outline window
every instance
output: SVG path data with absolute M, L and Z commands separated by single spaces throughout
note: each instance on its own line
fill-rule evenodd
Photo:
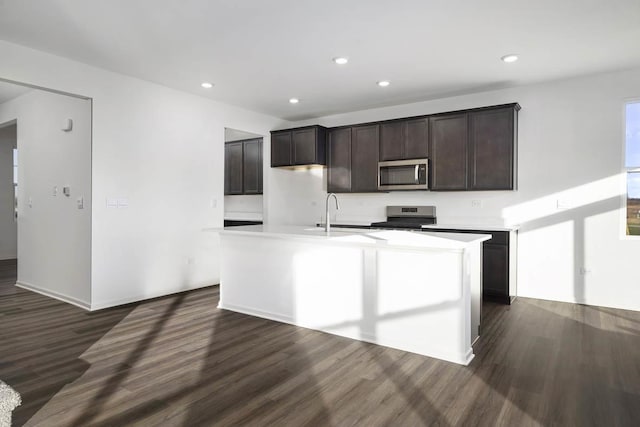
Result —
M 14 195 L 14 218 L 17 219 L 18 211 L 17 213 L 18 201 L 17 199 L 18 195 L 17 189 L 18 179 L 18 150 L 14 148 L 13 151 L 13 173 Z
M 625 166 L 627 181 L 626 234 L 640 236 L 640 101 L 626 104 L 625 113 Z

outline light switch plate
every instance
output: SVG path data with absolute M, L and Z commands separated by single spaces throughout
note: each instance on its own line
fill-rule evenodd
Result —
M 120 208 L 127 208 L 129 205 L 128 199 L 126 198 L 118 198 L 117 201 L 117 207 Z
M 84 201 L 83 197 L 79 197 L 77 200 L 77 208 L 80 209 L 84 209 Z
M 107 208 L 117 208 L 117 199 L 113 198 L 107 198 L 106 200 L 106 204 Z

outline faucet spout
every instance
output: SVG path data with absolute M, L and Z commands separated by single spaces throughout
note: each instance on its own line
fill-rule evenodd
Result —
M 336 194 L 330 192 L 327 196 L 325 206 L 326 210 L 325 219 L 325 230 L 328 234 L 330 231 L 330 214 L 329 201 L 332 196 L 335 200 L 335 204 L 336 210 L 339 210 L 339 206 L 338 201 Z

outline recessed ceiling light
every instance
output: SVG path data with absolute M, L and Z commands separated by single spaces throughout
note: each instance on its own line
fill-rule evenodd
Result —
M 390 82 L 385 80 L 381 80 L 383 81 L 379 81 L 378 80 L 377 85 L 381 87 L 386 87 L 390 85 Z
M 509 55 L 502 56 L 501 59 L 503 62 L 508 63 L 512 63 L 518 60 L 518 56 L 515 54 L 507 54 Z
M 290 98 L 289 101 L 291 104 L 295 104 L 299 103 L 299 99 L 297 98 Z
M 344 57 L 335 57 L 337 58 L 333 58 L 333 62 L 334 62 L 339 65 L 343 65 L 348 63 L 348 58 Z
M 213 84 L 209 82 L 205 82 L 201 83 L 201 85 L 203 88 L 209 89 L 213 87 Z

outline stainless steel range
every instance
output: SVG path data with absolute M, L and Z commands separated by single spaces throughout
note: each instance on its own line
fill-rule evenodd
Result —
M 378 228 L 401 229 L 421 229 L 422 225 L 427 225 L 436 224 L 436 206 L 387 206 L 387 221 L 371 223 L 371 227 Z

